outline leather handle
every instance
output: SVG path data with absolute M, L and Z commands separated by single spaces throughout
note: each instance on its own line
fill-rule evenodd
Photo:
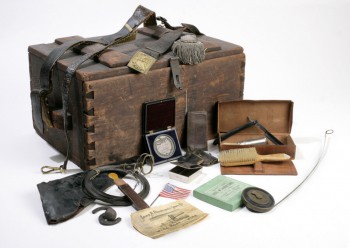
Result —
M 149 208 L 148 204 L 142 199 L 140 195 L 135 192 L 130 186 L 130 185 L 125 182 L 124 180 L 119 178 L 118 174 L 114 173 L 109 173 L 108 175 L 114 182 L 117 186 L 125 195 L 132 203 L 132 205 L 136 210 L 140 210 L 144 209 Z
M 229 131 L 226 133 L 220 136 L 220 138 L 216 138 L 213 142 L 213 145 L 215 145 L 219 144 L 219 140 L 223 141 L 224 140 L 237 133 L 252 126 L 256 125 L 257 121 L 250 121 L 250 122 L 234 129 Z
M 127 184 L 122 180 L 121 179 L 119 180 L 124 182 L 120 184 L 119 182 L 118 187 L 122 192 L 123 192 L 132 203 L 132 205 L 136 210 L 140 210 L 144 209 L 149 208 L 148 204 Z

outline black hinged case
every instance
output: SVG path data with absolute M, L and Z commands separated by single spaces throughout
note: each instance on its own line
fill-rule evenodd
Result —
M 155 164 L 158 164 L 177 159 L 182 156 L 181 148 L 179 142 L 177 134 L 175 127 L 175 98 L 169 98 L 161 100 L 146 102 L 143 105 L 143 129 L 145 144 L 147 152 L 153 155 Z

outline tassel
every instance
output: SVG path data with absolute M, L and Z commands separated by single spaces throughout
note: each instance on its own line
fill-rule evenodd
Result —
M 180 61 L 184 64 L 194 65 L 195 64 L 201 63 L 205 58 L 205 50 L 204 45 L 202 42 L 198 41 L 195 35 L 184 35 L 178 41 L 174 42 L 173 47 L 172 45 L 172 50 L 175 55 L 179 57 Z

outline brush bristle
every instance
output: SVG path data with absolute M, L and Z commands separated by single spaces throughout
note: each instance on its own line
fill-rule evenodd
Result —
M 241 165 L 254 164 L 258 155 L 256 150 L 253 146 L 252 148 L 231 149 L 229 150 L 221 151 L 219 154 L 219 161 L 221 165 L 226 166 L 234 166 Z

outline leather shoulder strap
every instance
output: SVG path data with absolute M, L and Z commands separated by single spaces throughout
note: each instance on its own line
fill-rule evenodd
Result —
M 51 81 L 51 76 L 52 68 L 64 53 L 68 50 L 78 46 L 84 46 L 96 43 L 108 46 L 108 44 L 114 44 L 122 41 L 137 29 L 137 28 L 142 22 L 145 25 L 156 25 L 155 13 L 152 11 L 140 5 L 122 28 L 116 34 L 108 35 L 98 38 L 73 40 L 62 44 L 51 52 L 48 56 L 41 68 L 40 75 L 40 88 L 32 90 L 31 95 L 34 128 L 42 135 L 44 131 L 44 123 L 49 127 L 52 127 L 52 123 L 49 114 L 49 109 L 45 100 L 48 94 L 50 94 L 52 90 Z M 73 63 L 75 64 L 79 64 L 76 68 L 82 63 L 87 60 L 89 56 L 83 56 L 80 63 Z

